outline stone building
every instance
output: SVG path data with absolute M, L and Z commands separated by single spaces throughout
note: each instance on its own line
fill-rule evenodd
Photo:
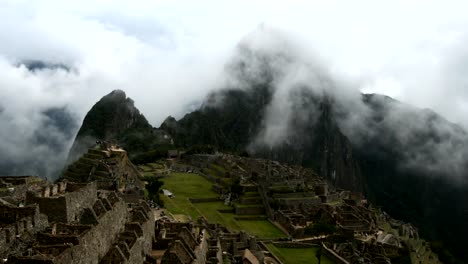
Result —
M 61 263 L 65 264 L 80 263 L 154 263 L 150 255 L 155 240 L 154 217 L 153 211 L 145 201 L 143 195 L 127 199 L 126 192 L 133 190 L 138 194 L 142 194 L 141 187 L 137 181 L 138 176 L 124 151 L 117 149 L 106 150 L 100 149 L 103 160 L 95 161 L 98 155 L 96 150 L 91 150 L 68 168 L 64 177 L 54 184 L 37 178 L 25 178 L 11 179 L 11 177 L 0 178 L 0 183 L 6 184 L 15 191 L 0 199 L 0 255 L 8 263 Z M 111 181 L 117 180 L 124 183 L 116 185 L 103 184 L 98 165 L 107 164 L 108 170 L 107 179 Z M 86 174 L 84 171 L 90 168 L 94 168 L 94 174 Z M 86 175 L 94 177 L 90 180 L 85 179 Z

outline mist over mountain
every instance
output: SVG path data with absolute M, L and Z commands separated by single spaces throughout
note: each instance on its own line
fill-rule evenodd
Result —
M 367 197 L 396 217 L 415 223 L 421 228 L 421 233 L 433 240 L 442 240 L 460 256 L 466 257 L 463 249 L 466 244 L 467 230 L 459 227 L 468 221 L 467 192 L 468 136 L 465 130 L 429 110 L 419 109 L 379 94 L 362 94 L 348 84 L 336 79 L 321 66 L 319 60 L 311 60 L 300 55 L 282 38 L 265 31 L 260 31 L 244 39 L 238 47 L 238 51 L 226 68 L 228 79 L 226 87 L 211 94 L 199 110 L 190 113 L 178 121 L 169 118 L 159 127 L 172 135 L 177 145 L 184 147 L 199 144 L 213 145 L 222 150 L 238 152 L 248 151 L 251 155 L 311 167 L 338 187 L 364 192 Z
M 26 129 L 20 125 L 23 120 L 7 109 L 0 111 L 0 122 L 4 125 L 0 131 L 0 135 L 3 140 L 0 143 L 0 148 L 2 151 L 0 154 L 0 174 L 5 175 L 36 175 L 51 178 L 57 177 L 63 166 L 73 138 L 78 128 L 78 123 L 75 116 L 65 107 L 58 108 L 50 108 L 38 113 L 34 113 L 32 116 L 38 124 L 38 128 L 27 127 Z
M 467 173 L 468 143 L 466 115 L 468 111 L 466 30 L 468 23 L 465 4 L 425 3 L 353 1 L 338 7 L 334 1 L 322 4 L 282 2 L 254 4 L 249 1 L 238 4 L 189 2 L 158 5 L 160 1 L 133 4 L 113 3 L 111 10 L 106 4 L 86 0 L 74 3 L 59 1 L 39 1 L 34 4 L 12 1 L 1 2 L 0 46 L 0 174 L 34 174 L 57 178 L 70 151 L 70 159 L 98 140 L 114 140 L 128 148 L 130 154 L 151 150 L 170 136 L 178 146 L 189 147 L 198 144 L 216 145 L 220 150 L 239 152 L 247 151 L 252 155 L 312 167 L 334 185 L 365 192 L 367 197 L 396 217 L 415 223 L 428 238 L 443 241 L 460 256 L 468 258 L 465 252 L 468 216 Z M 238 44 L 239 38 L 263 21 L 267 21 L 247 36 Z M 158 129 L 152 128 L 169 115 L 176 117 L 166 119 Z M 217 10 L 205 16 L 199 16 L 207 10 Z M 139 111 L 127 94 L 137 102 Z M 395 95 L 396 100 L 384 95 Z
M 70 71 L 70 67 L 66 66 L 66 65 L 61 63 L 57 63 L 47 62 L 39 60 L 27 60 L 19 63 L 18 62 L 18 66 L 24 65 L 28 70 L 33 72 L 47 69 L 50 70 L 55 70 L 60 69 L 66 71 Z

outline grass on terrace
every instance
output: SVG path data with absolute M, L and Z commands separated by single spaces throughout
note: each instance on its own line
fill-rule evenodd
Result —
M 226 172 L 225 168 L 219 165 L 215 164 L 212 164 L 210 165 L 218 171 L 224 174 Z
M 139 166 L 137 166 L 145 172 L 149 172 L 153 171 L 153 168 L 149 166 L 141 165 Z
M 271 244 L 267 244 L 268 249 L 275 255 L 285 264 L 297 264 L 295 263 L 313 264 L 318 263 L 318 260 L 316 256 L 316 253 L 319 248 L 281 248 L 277 247 L 270 243 Z M 322 253 L 321 260 L 321 264 L 334 264 L 334 262 L 327 257 Z
M 170 190 L 175 196 L 174 198 L 163 197 L 166 209 L 170 212 L 175 215 L 185 214 L 191 216 L 195 221 L 201 214 L 211 222 L 219 223 L 233 230 L 242 230 L 262 238 L 277 238 L 286 236 L 282 231 L 266 220 L 237 220 L 233 218 L 237 215 L 230 213 L 221 213 L 216 210 L 221 209 L 232 209 L 232 207 L 226 205 L 222 202 L 191 203 L 187 198 L 202 198 L 219 197 L 211 188 L 212 184 L 200 175 L 183 173 L 173 173 L 161 180 L 165 183 L 162 188 Z

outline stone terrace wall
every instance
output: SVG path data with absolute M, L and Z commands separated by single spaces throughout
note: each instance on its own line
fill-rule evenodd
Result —
M 340 256 L 335 252 L 327 247 L 328 246 L 322 245 L 324 255 L 325 255 L 334 261 L 335 263 L 340 264 L 350 264 L 350 262 L 349 262 Z
M 310 243 L 292 242 L 273 242 L 274 245 L 279 248 L 307 248 L 320 247 L 320 245 L 318 244 Z
M 97 191 L 96 182 L 91 182 L 86 185 L 76 184 L 68 184 L 67 190 L 71 187 L 75 185 L 81 185 L 80 188 L 75 191 L 70 192 L 65 194 L 67 207 L 67 222 L 77 221 L 80 214 L 83 208 L 91 207 L 97 198 Z
M 142 208 L 146 213 L 147 219 L 146 221 L 141 218 L 139 219 L 133 219 L 135 220 L 139 220 L 139 224 L 140 224 L 143 231 L 142 235 L 138 238 L 136 243 L 133 246 L 130 251 L 130 256 L 127 263 L 143 263 L 144 259 L 145 259 L 145 255 L 149 255 L 152 248 L 155 232 L 154 230 L 155 226 L 154 214 L 152 212 L 149 206 L 145 202 L 141 202 Z
M 119 201 L 112 206 L 112 210 L 105 212 L 98 220 L 98 224 L 88 231 L 80 240 L 80 244 L 69 249 L 55 259 L 54 263 L 67 264 L 88 264 L 99 263 L 99 261 L 108 251 L 114 242 L 117 236 L 123 229 L 127 216 L 127 212 L 126 205 L 123 201 Z
M 97 198 L 96 182 L 86 184 L 68 183 L 64 194 L 59 192 L 61 185 L 57 185 L 47 186 L 40 194 L 28 192 L 26 199 L 26 204 L 39 204 L 40 212 L 48 216 L 50 222 L 59 222 L 66 223 L 78 221 L 78 217 L 83 209 L 92 206 Z
M 37 205 L 32 205 L 25 207 L 14 207 L 6 205 L 0 205 L 0 217 L 2 225 L 0 232 L 0 257 L 5 258 L 9 254 L 18 249 L 14 247 L 17 236 L 21 238 L 25 234 L 36 233 L 45 229 L 48 225 L 47 217 L 39 213 L 39 209 Z
M 57 241 L 53 234 L 42 235 L 41 237 L 44 243 L 50 245 L 48 251 L 53 255 L 46 255 L 44 262 L 37 262 L 38 255 L 29 257 L 18 257 L 8 263 L 43 263 L 66 264 L 98 264 L 100 259 L 108 252 L 116 239 L 117 235 L 121 232 L 125 225 L 127 218 L 127 205 L 122 201 L 117 201 L 112 204 L 111 209 L 101 214 L 97 219 L 97 223 L 88 229 L 83 225 L 78 226 L 83 229 L 80 235 L 76 235 L 77 241 L 76 245 L 65 247 L 62 245 L 56 245 Z M 61 234 L 56 237 L 68 238 L 71 242 L 74 234 Z M 93 209 L 87 208 L 95 215 Z M 33 249 L 42 247 L 36 246 Z
M 130 221 L 125 224 L 125 230 L 119 234 L 118 239 L 114 243 L 114 244 L 100 262 L 100 264 L 126 263 L 130 264 L 137 263 L 144 263 L 146 256 L 150 254 L 154 239 L 154 230 L 155 226 L 154 217 L 150 208 L 146 202 L 142 201 L 138 204 L 134 205 L 132 211 L 126 219 Z
M 199 245 L 195 248 L 194 253 L 196 257 L 195 261 L 194 259 L 194 264 L 202 264 L 206 263 L 207 254 L 209 247 L 208 243 L 208 239 L 209 237 L 208 232 L 204 231 Z
M 265 208 L 263 207 L 258 206 L 258 207 L 253 206 L 251 207 L 236 207 L 235 210 L 236 214 L 239 215 L 255 215 L 264 214 L 265 212 Z

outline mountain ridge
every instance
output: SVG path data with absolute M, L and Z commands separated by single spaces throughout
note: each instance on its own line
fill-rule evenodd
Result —
M 171 134 L 177 146 L 184 147 L 197 144 L 213 144 L 221 150 L 234 151 L 241 151 L 250 149 L 250 153 L 255 156 L 311 167 L 337 187 L 364 192 L 372 201 L 381 206 L 391 214 L 402 219 L 416 223 L 422 230 L 422 234 L 434 240 L 443 240 L 459 256 L 465 257 L 463 251 L 463 245 L 466 241 L 466 230 L 456 230 L 455 226 L 463 226 L 463 222 L 468 220 L 462 205 L 454 200 L 468 201 L 464 193 L 465 187 L 458 187 L 437 168 L 421 169 L 404 164 L 408 154 L 403 148 L 408 141 L 430 159 L 435 157 L 424 153 L 427 141 L 441 142 L 444 135 L 431 128 L 435 122 L 444 121 L 444 127 L 453 125 L 438 115 L 417 109 L 411 114 L 426 121 L 431 131 L 423 133 L 416 128 L 417 135 L 412 136 L 407 142 L 399 142 L 398 136 L 386 131 L 388 124 L 383 123 L 386 117 L 377 112 L 371 115 L 367 125 L 377 127 L 376 134 L 364 137 L 359 144 L 354 141 L 350 141 L 347 135 L 343 133 L 336 116 L 340 111 L 333 110 L 334 105 L 328 98 L 321 102 L 317 108 L 320 113 L 314 124 L 310 125 L 305 118 L 305 128 L 289 127 L 289 131 L 294 131 L 300 134 L 309 133 L 310 137 L 304 140 L 303 135 L 290 138 L 289 143 L 274 147 L 252 148 L 251 142 L 260 129 L 258 120 L 262 120 L 262 114 L 257 115 L 253 120 L 247 120 L 253 112 L 262 113 L 265 109 L 251 109 L 239 103 L 240 98 L 248 98 L 243 91 L 224 91 L 230 96 L 224 96 L 229 101 L 224 104 L 206 105 L 177 121 L 171 120 L 172 131 L 164 124 L 159 128 Z M 393 99 L 375 94 L 371 95 L 362 94 L 362 101 L 378 110 L 389 106 L 382 103 L 403 104 Z M 242 135 L 236 145 L 236 138 L 233 134 Z M 455 130 L 467 134 L 460 127 L 456 126 Z M 467 142 L 457 138 L 458 145 Z M 261 101 L 254 105 L 266 107 Z M 421 193 L 414 193 L 414 188 L 419 188 Z M 219 120 L 223 120 L 224 125 L 218 125 Z M 235 94 L 240 94 L 239 98 L 232 98 Z M 247 124 L 243 129 L 241 124 Z

